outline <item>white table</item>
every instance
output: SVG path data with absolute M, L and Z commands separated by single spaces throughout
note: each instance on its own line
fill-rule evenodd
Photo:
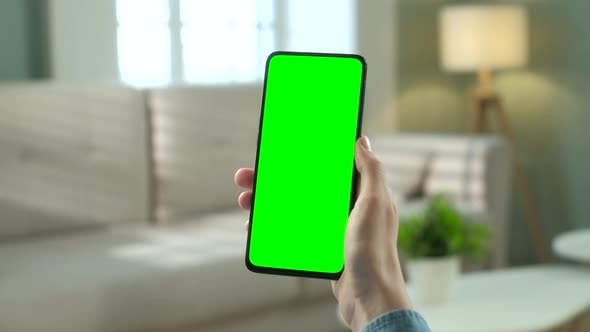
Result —
M 426 319 L 434 332 L 529 332 L 552 331 L 571 331 L 562 327 L 577 325 L 572 331 L 590 331 L 590 326 L 586 325 L 585 318 L 590 312 L 590 268 L 559 265 L 541 265 L 524 268 L 514 268 L 489 272 L 480 272 L 463 275 L 457 281 L 449 302 L 440 306 L 416 308 Z
M 552 243 L 553 251 L 558 255 L 564 258 L 588 264 L 590 264 L 590 229 L 584 229 L 582 230 L 577 230 L 561 234 L 556 237 Z

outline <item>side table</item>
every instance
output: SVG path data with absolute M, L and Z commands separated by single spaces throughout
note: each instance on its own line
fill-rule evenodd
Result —
M 577 230 L 564 233 L 557 236 L 552 243 L 552 248 L 555 253 L 556 254 L 564 258 L 590 265 L 590 229 L 584 229 L 582 230 Z

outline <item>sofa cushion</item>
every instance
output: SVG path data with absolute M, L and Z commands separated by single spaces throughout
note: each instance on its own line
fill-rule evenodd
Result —
M 2 84 L 0 87 L 0 184 L 0 237 L 68 229 L 83 226 L 135 221 L 145 222 L 148 210 L 147 177 L 147 150 L 145 109 L 142 94 L 132 89 L 113 86 L 79 86 L 50 83 Z
M 156 205 L 155 214 L 159 220 L 177 220 L 192 216 L 226 208 L 235 207 L 238 190 L 233 182 L 233 176 L 238 167 L 254 167 L 261 98 L 261 88 L 257 86 L 233 86 L 231 87 L 191 87 L 148 90 L 148 103 L 152 119 L 154 174 L 156 194 L 155 201 Z
M 254 274 L 246 270 L 244 259 L 246 233 L 243 226 L 247 213 L 240 211 L 214 215 L 197 220 L 175 225 L 146 228 L 131 226 L 116 227 L 107 232 L 95 232 L 70 236 L 0 245 L 0 331 L 39 331 L 84 332 L 134 331 L 201 321 L 229 312 L 294 298 L 298 292 L 297 279 Z

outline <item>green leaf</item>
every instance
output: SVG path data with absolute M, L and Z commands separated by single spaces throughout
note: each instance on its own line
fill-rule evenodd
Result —
M 444 195 L 440 194 L 430 198 L 425 210 L 421 213 L 401 219 L 398 236 L 398 246 L 401 253 L 409 257 L 440 257 L 458 255 L 476 258 L 483 258 L 489 250 L 489 241 L 491 234 L 490 228 L 484 224 L 478 223 L 462 215 L 449 201 Z

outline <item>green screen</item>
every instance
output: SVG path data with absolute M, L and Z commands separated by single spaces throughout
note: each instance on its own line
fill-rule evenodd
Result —
M 262 114 L 248 256 L 251 264 L 258 267 L 333 274 L 341 272 L 344 262 L 344 239 L 347 220 L 349 215 L 354 163 L 354 146 L 356 140 L 365 67 L 363 59 L 357 56 L 312 55 L 281 53 L 270 56 L 267 66 L 266 87 Z

